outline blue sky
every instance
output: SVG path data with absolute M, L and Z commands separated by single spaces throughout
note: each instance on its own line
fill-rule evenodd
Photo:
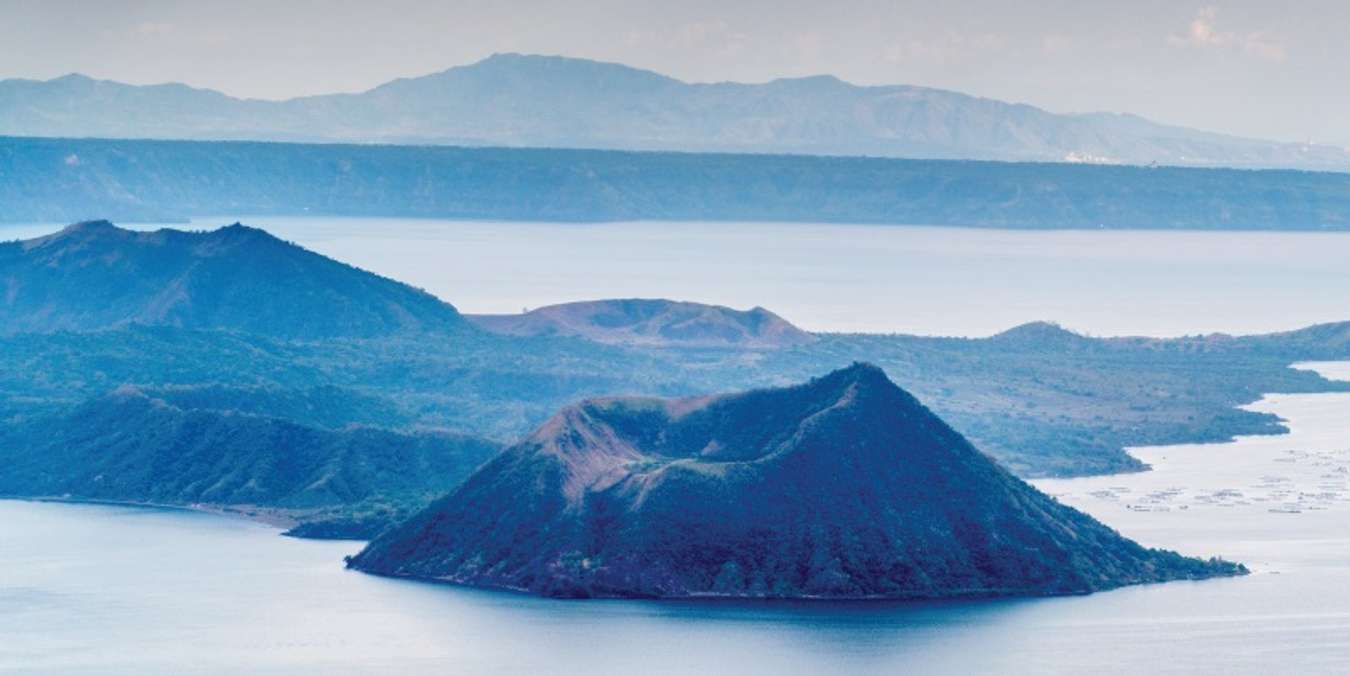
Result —
M 1083 0 L 935 2 L 799 1 L 572 2 L 336 1 L 236 2 L 0 0 L 0 77 L 48 78 L 71 72 L 135 83 L 178 81 L 241 96 L 268 98 L 364 89 L 396 77 L 423 74 L 470 62 L 499 51 L 558 54 L 622 62 L 693 81 L 759 81 L 826 72 L 862 84 L 901 83 L 928 85 L 1041 106 L 1059 113 L 1104 110 L 1138 113 L 1157 120 L 1249 136 L 1350 145 L 1350 3 L 1315 0 L 1287 2 L 1107 2 Z

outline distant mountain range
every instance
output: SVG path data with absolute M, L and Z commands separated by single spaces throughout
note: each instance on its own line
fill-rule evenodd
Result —
M 357 337 L 470 328 L 455 309 L 429 294 L 318 255 L 259 230 L 237 224 L 208 232 L 161 231 L 139 232 L 121 229 L 104 220 L 74 224 L 48 237 L 0 245 L 0 333 L 96 330 L 132 324 L 163 325 L 197 329 L 226 329 L 292 338 Z
M 1004 471 L 873 366 L 858 364 L 796 387 L 678 400 L 618 398 L 589 401 L 565 409 L 527 438 L 488 463 L 445 498 L 376 539 L 348 565 L 370 572 L 571 597 L 700 597 L 917 598 L 1085 593 L 1129 584 L 1241 574 L 1243 567 L 1215 560 L 1202 561 L 1139 546 L 1086 515 L 1062 505 Z
M 362 93 L 311 96 L 281 101 L 245 100 L 180 84 L 135 86 L 71 75 L 47 81 L 0 80 L 0 135 L 27 136 L 262 140 L 514 146 L 879 156 L 892 157 L 1350 170 L 1350 153 L 1345 148 L 1246 139 L 1158 124 L 1135 116 L 1109 113 L 1055 114 L 1034 107 L 916 86 L 857 86 L 829 76 L 777 80 L 761 84 L 722 83 L 696 84 L 617 64 L 548 56 L 498 54 L 479 62 L 430 75 L 393 81 Z
M 501 315 L 466 315 L 468 320 L 482 329 L 498 334 L 522 336 L 575 336 L 606 344 L 695 347 L 781 348 L 814 342 L 817 338 L 762 307 L 740 312 L 726 307 L 661 299 L 613 299 L 607 300 L 573 302 L 543 307 L 519 314 Z

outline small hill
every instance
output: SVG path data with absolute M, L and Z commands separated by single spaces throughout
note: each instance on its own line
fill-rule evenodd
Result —
M 1097 348 L 1097 342 L 1090 338 L 1070 331 L 1053 322 L 1037 321 L 1016 326 L 990 337 L 989 341 L 1002 347 L 1023 349 L 1068 350 L 1085 350 Z
M 322 429 L 275 418 L 235 412 L 179 408 L 130 386 L 65 412 L 0 431 L 0 494 L 176 504 L 245 505 L 305 510 L 351 505 L 374 500 L 423 500 L 450 489 L 500 449 L 496 443 L 468 436 L 439 433 L 404 434 L 371 427 L 352 427 L 339 430 Z
M 1243 337 L 1235 340 L 1241 344 L 1260 347 L 1272 351 L 1280 351 L 1299 355 L 1305 359 L 1313 357 L 1331 360 L 1344 359 L 1350 352 L 1350 322 L 1337 322 L 1316 325 L 1293 331 L 1260 336 Z
M 468 326 L 453 307 L 422 291 L 327 258 L 281 240 L 261 230 L 237 224 L 207 232 L 189 232 L 167 229 L 144 233 L 122 229 L 104 220 L 74 224 L 52 235 L 31 240 L 0 243 L 0 333 L 102 330 L 131 324 L 160 325 L 198 329 L 225 329 L 293 339 L 378 336 L 398 333 L 447 332 Z
M 598 399 L 565 409 L 531 435 L 483 467 L 448 496 L 377 539 L 348 562 L 351 567 L 378 574 L 429 579 L 571 597 L 753 597 L 916 598 L 1083 593 L 1131 584 L 1241 574 L 1242 566 L 1143 548 L 1089 517 L 1059 503 L 1012 476 L 893 383 L 875 366 L 857 364 L 799 386 L 693 399 Z
M 543 307 L 522 314 L 506 315 L 466 315 L 467 320 L 492 333 L 521 336 L 575 336 L 602 343 L 649 346 L 769 348 L 794 346 L 814 342 L 816 338 L 762 307 L 741 311 L 721 306 L 657 299 L 617 299 L 567 303 Z

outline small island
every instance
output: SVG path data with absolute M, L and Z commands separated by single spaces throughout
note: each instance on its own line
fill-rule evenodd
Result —
M 373 541 L 347 565 L 366 572 L 565 597 L 904 599 L 1079 594 L 1134 584 L 1245 574 L 1242 565 L 1146 548 L 1024 483 L 982 453 L 873 365 L 859 363 L 797 386 L 689 399 L 611 398 L 590 400 L 564 409 L 528 437 L 482 467 L 452 493 Z

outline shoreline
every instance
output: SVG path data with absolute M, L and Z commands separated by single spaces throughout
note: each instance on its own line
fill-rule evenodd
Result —
M 1341 435 L 1326 436 L 1326 424 L 1343 425 L 1343 413 L 1350 405 L 1349 392 L 1292 393 L 1270 392 L 1241 408 L 1279 415 L 1287 430 L 1282 435 L 1238 435 L 1230 441 L 1133 446 L 1125 449 L 1131 456 L 1150 465 L 1150 473 L 1038 479 L 1028 482 L 1057 500 L 1098 519 L 1145 546 L 1188 552 L 1200 546 L 1221 546 L 1220 558 L 1243 561 L 1254 575 L 1278 574 L 1292 570 L 1287 551 L 1302 542 L 1299 538 L 1311 524 L 1337 514 L 1350 501 L 1343 478 L 1350 455 Z M 1350 374 L 1350 361 L 1318 363 L 1318 373 L 1332 380 Z M 1207 521 L 1207 527 L 1198 530 L 1193 524 Z M 1327 530 L 1314 531 L 1324 538 Z
M 306 522 L 301 518 L 307 510 L 266 507 L 254 505 L 227 505 L 211 503 L 174 504 L 144 501 L 85 498 L 63 495 L 39 496 L 0 494 L 0 500 L 83 505 L 94 505 L 193 512 L 247 520 L 276 530 L 278 535 L 304 540 L 327 540 L 347 538 L 313 538 L 290 534 L 291 530 Z M 1039 477 L 1022 479 L 1038 490 L 1051 494 L 1038 484 L 1124 477 L 1156 472 L 1155 467 L 1135 454 L 1135 450 L 1166 448 L 1172 446 L 1220 446 L 1237 443 L 1247 437 L 1286 436 L 1292 432 L 1282 419 L 1281 430 L 1267 434 L 1235 435 L 1225 440 L 1179 442 L 1170 444 L 1130 446 L 1124 447 L 1125 453 L 1145 464 L 1138 470 L 1079 476 Z M 1298 362 L 1290 364 L 1288 368 L 1314 372 L 1330 383 L 1350 383 L 1350 360 Z M 1271 396 L 1287 393 L 1270 392 L 1263 393 L 1253 401 L 1234 408 L 1249 410 Z M 1296 394 L 1335 394 L 1335 389 L 1322 392 Z M 421 578 L 411 578 L 419 581 L 446 582 Z M 394 575 L 386 577 L 408 577 Z
M 14 501 L 21 502 L 103 506 L 188 512 L 243 519 L 278 530 L 278 536 L 302 522 L 285 509 L 250 506 L 223 505 L 208 503 L 177 504 L 140 501 L 87 498 L 68 496 L 33 496 L 0 494 L 0 501 Z

